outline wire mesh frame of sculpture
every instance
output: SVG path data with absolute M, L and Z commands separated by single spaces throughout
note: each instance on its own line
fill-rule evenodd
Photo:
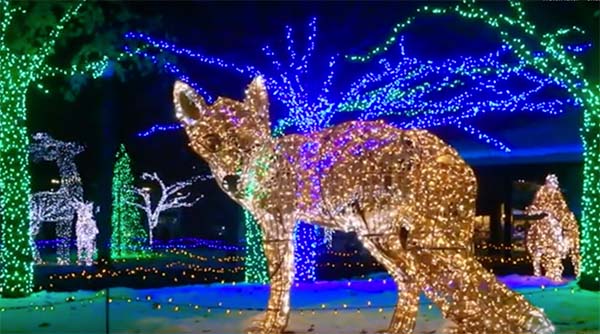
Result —
M 545 276 L 557 281 L 561 280 L 563 271 L 562 259 L 569 256 L 571 260 L 576 276 L 579 275 L 580 256 L 579 251 L 579 244 L 580 238 L 577 220 L 567 204 L 561 192 L 558 180 L 555 174 L 548 174 L 545 182 L 536 193 L 531 205 L 526 209 L 529 214 L 545 214 L 544 218 L 533 223 L 527 234 L 527 249 L 531 256 L 534 269 L 534 275 L 542 276 L 542 268 L 546 271 Z
M 57 140 L 46 133 L 36 133 L 30 146 L 30 156 L 35 161 L 55 161 L 58 167 L 60 176 L 60 188 L 56 191 L 42 191 L 32 194 L 30 206 L 31 217 L 30 230 L 32 240 L 34 240 L 43 222 L 56 222 L 56 233 L 59 240 L 57 247 L 57 261 L 59 265 L 70 264 L 70 243 L 72 239 L 72 226 L 75 216 L 75 208 L 71 205 L 74 200 L 83 200 L 83 190 L 81 180 L 74 160 L 75 156 L 83 152 L 84 147 L 76 143 Z M 37 262 L 41 262 L 38 250 L 33 243 L 34 256 Z
M 87 266 L 91 266 L 93 263 L 93 258 L 96 247 L 96 237 L 99 232 L 94 217 L 94 207 L 92 202 L 83 202 L 75 200 L 73 204 L 77 214 L 76 228 L 77 244 L 77 261 L 79 265 L 85 264 Z
M 133 188 L 135 193 L 142 197 L 144 204 L 131 203 L 145 212 L 148 220 L 149 242 L 151 246 L 153 242 L 153 231 L 159 223 L 159 218 L 161 213 L 167 210 L 182 207 L 191 207 L 202 198 L 190 198 L 190 193 L 184 194 L 180 192 L 185 188 L 193 184 L 199 177 L 195 177 L 185 181 L 181 181 L 167 186 L 159 177 L 156 173 L 143 173 L 142 180 L 153 181 L 159 184 L 161 192 L 159 200 L 153 208 L 150 191 L 145 188 Z
M 177 116 L 186 129 L 192 149 L 207 162 L 219 186 L 235 201 L 254 214 L 263 232 L 270 279 L 270 295 L 264 320 L 249 329 L 249 333 L 282 333 L 287 325 L 290 308 L 289 298 L 293 275 L 293 223 L 299 219 L 339 230 L 356 232 L 362 243 L 393 277 L 398 287 L 398 301 L 387 333 L 411 333 L 414 329 L 420 290 L 440 307 L 445 317 L 453 320 L 461 333 L 554 333 L 554 327 L 541 311 L 499 282 L 476 261 L 469 250 L 473 232 L 476 180 L 472 171 L 455 150 L 425 130 L 400 130 L 381 121 L 349 122 L 309 135 L 292 135 L 273 138 L 270 131 L 267 90 L 261 77 L 252 82 L 246 91 L 244 102 L 220 97 L 210 106 L 188 85 L 178 81 L 174 88 L 174 102 Z

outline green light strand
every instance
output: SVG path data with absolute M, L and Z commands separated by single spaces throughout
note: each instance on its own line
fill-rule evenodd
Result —
M 245 282 L 250 283 L 268 283 L 269 281 L 267 267 L 267 263 L 262 242 L 262 233 L 258 224 L 249 211 L 244 210 L 244 222 L 246 246 L 246 253 L 244 261 L 245 269 Z
M 250 283 L 269 283 L 267 263 L 263 245 L 263 233 L 258 223 L 249 211 L 244 210 L 244 220 L 246 247 L 245 266 L 245 282 Z M 245 189 L 245 198 L 262 195 L 255 192 L 258 178 L 265 177 L 268 172 L 268 157 L 261 157 L 255 163 L 248 176 L 249 182 Z
M 484 23 L 497 30 L 503 43 L 507 44 L 523 66 L 534 68 L 542 74 L 566 85 L 567 92 L 584 106 L 583 125 L 581 132 L 584 151 L 583 158 L 584 162 L 581 229 L 581 273 L 578 283 L 584 288 L 600 290 L 600 130 L 600 86 L 593 87 L 582 75 L 584 67 L 575 55 L 568 54 L 564 45 L 559 42 L 560 38 L 572 32 L 586 33 L 577 27 L 559 29 L 553 33 L 546 33 L 540 39 L 536 34 L 535 25 L 526 19 L 526 14 L 520 2 L 510 1 L 511 8 L 516 12 L 516 17 L 499 13 L 490 13 L 484 9 L 476 6 L 474 1 L 463 1 L 462 4 L 445 7 L 436 7 L 424 6 L 417 10 L 418 15 L 446 15 L 453 14 L 468 20 L 476 20 Z M 417 14 L 396 25 L 391 35 L 385 42 L 369 51 L 363 56 L 354 55 L 346 57 L 351 61 L 366 62 L 387 51 L 396 44 L 400 32 L 414 22 Z M 517 37 L 515 31 L 538 43 L 537 47 L 545 52 L 541 56 L 534 56 L 533 50 L 521 38 Z

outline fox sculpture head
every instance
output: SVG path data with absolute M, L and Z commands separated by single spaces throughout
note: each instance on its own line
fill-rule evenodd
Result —
M 244 190 L 239 187 L 240 180 L 254 154 L 261 149 L 272 145 L 269 116 L 269 103 L 266 88 L 262 77 L 257 77 L 250 84 L 245 92 L 245 98 L 241 101 L 220 97 L 212 104 L 208 104 L 192 87 L 180 81 L 176 82 L 174 88 L 174 103 L 177 117 L 183 125 L 190 139 L 190 147 L 208 163 L 219 186 L 234 199 L 241 199 Z

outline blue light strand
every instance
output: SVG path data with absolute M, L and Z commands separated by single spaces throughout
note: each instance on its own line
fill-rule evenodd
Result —
M 173 74 L 181 80 L 185 82 L 194 88 L 198 92 L 210 103 L 212 103 L 213 99 L 209 93 L 203 88 L 196 83 L 191 80 L 179 67 L 172 63 L 167 61 L 163 61 L 163 66 L 169 73 Z M 132 51 L 126 46 L 124 48 L 126 52 L 137 54 L 142 56 L 150 60 L 155 64 L 158 64 L 160 60 L 155 55 L 151 55 L 144 51 L 139 49 Z
M 161 125 L 154 125 L 147 130 L 142 132 L 140 132 L 136 135 L 139 137 L 147 137 L 160 132 L 168 132 L 170 131 L 183 129 L 183 125 L 179 123 L 171 123 L 173 124 Z
M 565 49 L 568 51 L 575 53 L 582 53 L 586 51 L 592 47 L 594 45 L 591 43 L 585 43 L 587 44 L 571 45 L 565 45 Z
M 429 61 L 421 61 L 416 58 L 407 57 L 401 40 L 400 44 L 402 59 L 394 69 L 386 59 L 379 60 L 385 71 L 378 73 L 369 73 L 353 83 L 349 91 L 345 93 L 341 103 L 331 103 L 327 97 L 334 75 L 335 57 L 331 58 L 329 65 L 330 73 L 322 86 L 321 92 L 314 101 L 308 101 L 300 78 L 306 71 L 309 59 L 314 49 L 315 19 L 310 26 L 314 33 L 310 37 L 302 66 L 297 68 L 297 72 L 290 75 L 290 65 L 286 70 L 268 45 L 263 50 L 278 73 L 279 79 L 267 78 L 267 86 L 271 86 L 274 96 L 289 109 L 289 115 L 275 122 L 275 133 L 280 134 L 290 128 L 297 128 L 300 132 L 307 133 L 328 127 L 337 112 L 348 112 L 347 107 L 351 98 L 357 99 L 361 97 L 361 90 L 367 90 L 370 85 L 392 78 L 393 82 L 387 86 L 388 90 L 381 90 L 389 95 L 389 90 L 403 88 L 419 78 L 432 73 L 457 74 L 456 69 L 469 69 L 472 81 L 478 80 L 487 74 L 495 74 L 500 78 L 488 80 L 484 86 L 470 88 L 471 92 L 457 98 L 462 100 L 466 98 L 479 95 L 485 89 L 492 91 L 498 84 L 499 80 L 506 81 L 513 77 L 520 77 L 530 81 L 543 80 L 545 87 L 555 84 L 563 88 L 564 84 L 541 78 L 538 74 L 524 70 L 523 63 L 511 66 L 501 64 L 500 59 L 511 47 L 504 45 L 501 49 L 479 58 L 465 57 L 458 59 L 449 59 L 439 64 Z M 376 107 L 359 114 L 358 119 L 369 119 L 380 118 L 384 112 L 397 116 L 402 114 L 397 112 L 388 113 L 390 109 L 410 109 L 415 114 L 422 112 L 430 115 L 436 113 L 455 112 L 463 107 L 470 111 L 484 109 L 482 108 L 473 109 L 473 105 L 462 106 L 456 103 L 429 101 L 421 102 L 416 109 L 414 99 L 402 105 L 401 101 L 387 101 L 389 104 L 370 102 Z M 555 115 L 565 111 L 565 103 L 540 102 L 537 106 L 531 103 L 523 110 L 542 112 Z M 418 124 L 423 128 L 428 128 L 455 124 L 456 117 L 438 119 L 434 122 L 427 122 L 422 119 L 416 119 L 410 124 Z M 218 65 L 225 68 L 236 68 L 240 73 L 259 72 L 254 66 L 227 65 L 221 59 Z M 505 107 L 501 109 L 500 103 L 515 104 L 511 101 L 497 102 L 489 111 L 515 110 Z M 454 87 L 452 82 L 441 82 L 439 88 Z M 422 97 L 426 94 L 422 87 L 420 93 L 413 91 L 416 97 Z M 576 107 L 580 104 L 576 101 L 564 101 Z M 484 143 L 501 142 L 496 140 L 484 140 Z M 294 46 L 294 42 L 288 42 L 288 49 Z M 521 96 L 520 100 L 526 100 L 530 95 Z M 504 91 L 497 91 L 496 95 L 503 95 Z M 471 118 L 480 113 L 469 113 Z M 197 57 L 197 53 L 184 49 Z M 157 42 L 152 45 L 160 45 L 164 42 Z M 458 80 L 453 84 L 464 84 Z M 561 109 L 547 109 L 548 106 Z M 499 67 L 500 71 L 491 71 Z M 206 59 L 205 63 L 212 63 Z M 510 96 L 509 92 L 504 96 Z
M 215 240 L 190 237 L 185 238 L 169 239 L 167 240 L 157 239 L 151 248 L 156 249 L 185 249 L 206 248 L 231 251 L 244 251 L 246 247 L 244 244 L 239 245 L 233 244 L 229 244 L 222 240 Z M 61 240 L 57 239 L 49 239 L 47 240 L 36 240 L 35 243 L 39 249 L 51 249 L 56 248 L 58 244 Z M 76 240 L 70 240 L 71 246 L 76 245 Z
M 480 140 L 485 142 L 507 153 L 511 153 L 511 149 L 508 146 L 496 139 L 490 136 L 478 129 L 470 125 L 464 124 L 460 121 L 456 122 L 457 127 L 474 136 L 477 136 Z

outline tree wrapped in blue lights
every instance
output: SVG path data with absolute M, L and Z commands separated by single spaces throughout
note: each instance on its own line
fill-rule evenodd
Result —
M 269 59 L 273 70 L 269 69 L 272 75 L 263 74 L 259 69 L 253 66 L 238 66 L 214 57 L 205 57 L 191 50 L 181 49 L 169 42 L 156 40 L 147 35 L 139 33 L 130 33 L 125 36 L 130 39 L 142 41 L 156 49 L 169 51 L 177 55 L 184 55 L 197 59 L 203 63 L 217 66 L 235 71 L 250 78 L 259 75 L 263 75 L 275 101 L 281 104 L 287 115 L 275 127 L 274 134 L 278 136 L 283 135 L 287 129 L 305 133 L 309 133 L 323 129 L 328 125 L 329 118 L 328 107 L 332 105 L 329 92 L 334 74 L 334 68 L 336 56 L 329 57 L 328 68 L 330 73 L 317 91 L 310 89 L 314 82 L 309 67 L 315 51 L 316 29 L 316 18 L 309 23 L 310 34 L 307 39 L 306 51 L 302 54 L 296 53 L 291 27 L 286 27 L 287 48 L 289 63 L 284 63 L 279 60 L 274 50 L 268 45 L 263 48 L 263 53 Z M 310 281 L 315 280 L 315 269 L 319 246 L 323 244 L 319 237 L 318 228 L 299 221 L 295 228 L 296 248 L 295 258 L 296 264 L 296 280 L 303 281 Z M 204 96 L 209 103 L 213 100 L 206 91 L 187 77 L 181 69 L 171 62 L 163 65 L 166 70 L 187 82 Z M 245 214 L 246 237 L 248 246 L 259 245 L 260 231 L 251 227 L 250 215 Z M 260 264 L 266 269 L 264 259 L 258 260 L 256 256 L 260 251 L 248 248 L 248 254 L 255 254 L 251 257 L 247 257 L 246 265 L 249 271 L 262 272 L 253 267 Z M 262 282 L 266 274 L 265 270 L 260 274 L 246 276 L 247 280 Z M 157 130 L 179 128 L 172 126 L 165 127 L 155 127 L 141 135 L 148 135 Z M 148 59 L 155 60 L 155 56 L 146 51 L 137 51 Z M 331 231 L 326 231 L 326 235 L 330 237 Z
M 370 71 L 353 82 L 346 91 L 334 94 L 332 85 L 335 75 L 336 55 L 329 58 L 327 77 L 317 90 L 309 89 L 313 80 L 307 77 L 310 59 L 314 51 L 315 19 L 309 25 L 312 32 L 306 53 L 300 57 L 296 55 L 290 27 L 287 31 L 289 64 L 280 61 L 270 46 L 263 47 L 263 51 L 270 60 L 275 74 L 268 76 L 253 66 L 231 63 L 216 57 L 209 57 L 188 49 L 183 49 L 166 41 L 154 39 L 148 35 L 129 33 L 129 38 L 143 41 L 152 47 L 193 58 L 204 64 L 215 66 L 251 77 L 258 75 L 265 75 L 267 86 L 276 100 L 285 107 L 288 113 L 275 123 L 274 134 L 279 135 L 292 131 L 308 133 L 329 127 L 339 115 L 347 113 L 352 115 L 343 117 L 363 120 L 388 118 L 396 125 L 402 128 L 422 128 L 427 129 L 443 126 L 453 126 L 504 152 L 510 152 L 509 146 L 467 122 L 471 119 L 489 113 L 523 112 L 556 115 L 581 106 L 580 100 L 567 96 L 556 96 L 547 93 L 565 87 L 565 83 L 545 75 L 512 57 L 511 44 L 505 44 L 483 56 L 465 56 L 436 61 L 411 56 L 406 52 L 402 36 L 397 46 L 396 61 L 380 57 Z M 161 126 L 157 125 L 139 135 L 146 136 L 159 131 L 179 129 L 179 125 Z M 191 82 L 179 67 L 169 64 L 168 70 L 185 81 Z M 587 49 L 585 45 L 567 47 L 572 52 L 581 52 Z M 198 85 L 192 82 L 193 86 L 207 96 L 209 102 L 213 99 Z M 533 56 L 540 57 L 543 53 L 538 51 Z M 147 57 L 153 58 L 147 53 L 143 53 Z
M 260 75 L 264 77 L 271 96 L 288 112 L 274 124 L 274 134 L 279 135 L 291 132 L 310 133 L 330 126 L 341 119 L 386 119 L 400 128 L 418 128 L 429 129 L 442 126 L 455 127 L 474 138 L 506 153 L 512 152 L 509 145 L 473 125 L 471 121 L 487 113 L 535 113 L 553 116 L 584 106 L 582 100 L 572 94 L 555 94 L 556 91 L 566 91 L 572 83 L 562 77 L 552 76 L 519 57 L 521 51 L 514 49 L 521 46 L 503 39 L 497 50 L 478 56 L 465 56 L 436 61 L 417 57 L 408 53 L 399 28 L 387 46 L 389 53 L 375 52 L 368 57 L 347 57 L 352 61 L 366 63 L 369 59 L 369 72 L 360 76 L 342 92 L 333 92 L 333 82 L 338 56 L 329 57 L 326 79 L 320 86 L 314 84 L 309 71 L 310 60 L 315 50 L 316 22 L 313 18 L 309 26 L 311 33 L 308 40 L 306 53 L 296 54 L 291 28 L 286 28 L 287 50 L 287 63 L 280 60 L 270 46 L 263 47 L 263 52 L 271 61 L 271 67 L 264 71 L 254 66 L 237 64 L 215 57 L 206 56 L 199 52 L 181 48 L 169 42 L 155 39 L 147 35 L 130 33 L 126 37 L 141 41 L 156 49 L 192 58 L 203 64 L 222 68 L 249 77 Z M 542 47 L 528 51 L 535 63 L 545 58 L 547 50 Z M 184 77 L 181 70 L 171 64 L 169 68 L 170 72 L 191 83 L 188 77 Z M 570 53 L 577 53 L 585 50 L 583 46 L 564 46 Z M 434 12 L 427 6 L 418 11 L 438 15 L 444 13 L 441 9 Z M 148 135 L 156 131 L 174 129 L 157 126 L 142 135 Z M 411 17 L 403 27 L 414 22 L 415 17 Z M 308 252 L 315 248 L 309 243 Z M 197 84 L 192 85 L 203 92 Z M 520 5 L 513 5 L 519 11 Z M 316 86 L 320 89 L 310 89 Z

